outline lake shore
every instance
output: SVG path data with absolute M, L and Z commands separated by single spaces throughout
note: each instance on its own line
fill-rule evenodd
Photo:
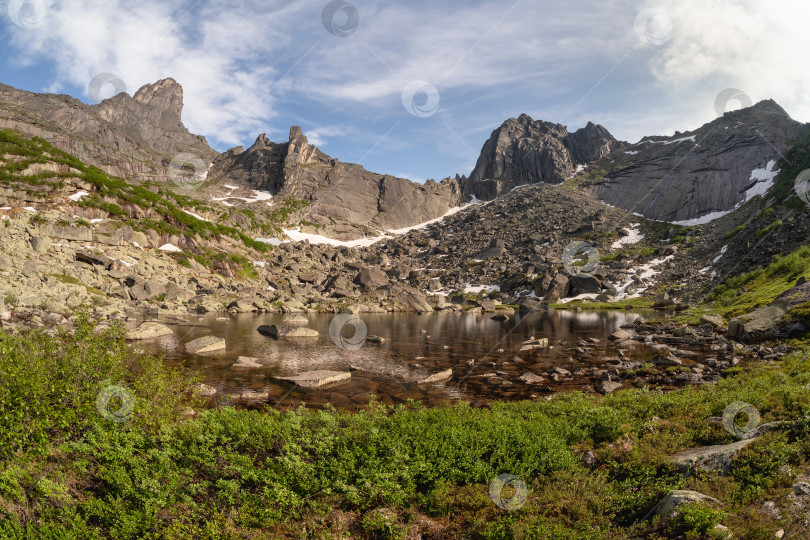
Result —
M 449 407 L 425 408 L 415 403 L 391 407 L 375 402 L 357 414 L 332 410 L 250 411 L 226 407 L 193 413 L 195 380 L 169 368 L 155 356 L 132 353 L 116 329 L 99 330 L 83 321 L 73 336 L 1 336 L 3 425 L 0 470 L 0 529 L 5 537 L 36 537 L 68 530 L 76 537 L 269 538 L 330 537 L 383 538 L 439 537 L 503 538 L 540 538 L 564 535 L 580 538 L 694 538 L 731 532 L 740 538 L 771 537 L 778 529 L 804 535 L 808 500 L 801 471 L 809 454 L 810 371 L 805 343 L 782 360 L 752 360 L 745 368 L 729 372 L 715 384 L 662 392 L 653 387 L 624 390 L 605 396 L 575 392 L 472 409 L 466 402 Z M 754 439 L 744 448 L 727 455 L 718 470 L 699 460 L 686 467 L 677 458 L 680 451 Z M 756 423 L 723 422 L 723 414 L 738 403 L 748 404 L 759 416 Z M 698 498 L 669 515 L 658 503 L 668 495 L 681 498 L 686 489 L 712 498 Z

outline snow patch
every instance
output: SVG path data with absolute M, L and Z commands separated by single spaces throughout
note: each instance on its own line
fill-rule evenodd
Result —
M 712 263 L 715 263 L 721 259 L 723 255 L 727 252 L 728 248 L 728 245 L 726 245 L 721 248 L 720 254 L 719 254 L 713 259 Z
M 228 188 L 231 191 L 223 197 L 212 197 L 212 201 L 220 202 L 226 206 L 234 206 L 226 202 L 227 200 L 231 199 L 240 200 L 248 204 L 258 202 L 273 200 L 273 195 L 266 191 L 252 190 L 252 197 L 243 197 L 233 196 L 231 193 L 239 187 L 226 184 L 224 187 Z
M 440 222 L 445 218 L 453 215 L 457 213 L 468 206 L 476 203 L 471 202 L 466 205 L 454 207 L 450 209 L 442 216 L 416 225 L 394 230 L 387 230 L 387 232 L 398 235 L 403 234 L 413 230 L 421 230 L 434 223 Z
M 562 304 L 568 303 L 572 301 L 579 300 L 584 300 L 586 299 L 591 300 L 595 299 L 599 295 L 594 293 L 584 293 L 577 296 L 564 298 L 559 300 L 559 303 Z
M 210 222 L 210 220 L 204 218 L 192 212 L 185 210 L 183 210 L 183 212 L 199 220 L 203 221 Z
M 644 239 L 646 235 L 640 234 L 640 224 L 636 223 L 636 224 L 631 225 L 632 229 L 628 229 L 630 234 L 627 236 L 621 238 L 612 244 L 610 248 L 615 249 L 621 248 L 624 245 L 630 245 L 635 244 Z
M 76 193 L 72 194 L 68 198 L 73 201 L 79 201 L 90 194 L 86 191 L 80 191 Z
M 568 178 L 570 179 L 574 178 L 574 177 L 587 168 L 587 165 L 577 164 L 574 173 Z
M 628 155 L 636 155 L 640 153 L 640 151 L 625 151 L 624 153 Z
M 325 244 L 338 247 L 366 247 L 386 238 L 390 238 L 390 236 L 384 235 L 376 237 L 371 237 L 348 241 L 341 241 L 324 236 L 315 234 L 301 232 L 299 227 L 293 230 L 284 230 L 283 232 L 289 237 L 290 241 L 301 242 L 307 240 L 312 244 Z M 276 238 L 267 239 L 257 238 L 254 240 L 277 246 L 286 242 Z
M 173 252 L 182 252 L 182 250 L 176 246 L 172 244 L 164 244 L 164 245 L 158 248 L 158 249 L 162 251 Z
M 759 195 L 763 195 L 773 186 L 776 176 L 780 173 L 779 169 L 774 169 L 776 161 L 771 159 L 764 168 L 753 170 L 750 177 L 750 181 L 757 182 L 745 191 L 745 197 L 740 205 Z
M 682 226 L 692 226 L 705 224 L 720 218 L 730 213 L 732 210 L 726 211 L 717 211 L 709 213 L 699 217 L 686 220 L 676 221 L 670 223 Z
M 487 292 L 496 291 L 494 292 L 500 291 L 500 286 L 496 285 L 491 285 L 473 286 L 470 284 L 466 284 L 464 291 L 466 293 L 479 293 L 483 291 L 489 291 Z

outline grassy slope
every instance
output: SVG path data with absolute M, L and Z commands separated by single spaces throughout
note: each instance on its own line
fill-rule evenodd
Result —
M 90 323 L 80 324 L 76 336 L 0 336 L 0 538 L 122 538 L 319 538 L 349 535 L 360 538 L 403 538 L 407 529 L 430 520 L 450 538 L 543 538 L 564 535 L 579 538 L 625 538 L 632 534 L 665 539 L 713 526 L 720 518 L 743 538 L 760 538 L 758 528 L 772 535 L 778 524 L 758 511 L 765 499 L 783 501 L 793 477 L 810 455 L 810 362 L 803 351 L 780 365 L 757 364 L 710 387 L 661 394 L 653 390 L 632 390 L 605 397 L 572 392 L 547 401 L 496 404 L 490 409 L 472 409 L 465 405 L 431 410 L 415 405 L 388 408 L 377 404 L 358 414 L 329 411 L 255 412 L 229 409 L 210 410 L 189 421 L 178 422 L 178 412 L 189 399 L 190 380 L 166 370 L 157 359 L 128 351 L 115 328 L 98 335 Z M 744 451 L 729 477 L 701 473 L 684 478 L 668 462 L 665 456 L 680 448 L 733 441 L 725 431 L 704 421 L 739 399 L 759 408 L 764 420 L 804 419 L 792 432 L 765 437 Z M 673 523 L 639 522 L 663 494 L 674 488 L 694 488 L 722 500 L 723 508 L 694 507 Z M 132 419 L 121 424 L 104 420 L 96 410 L 96 396 L 109 383 L 131 388 L 137 404 Z M 512 512 L 497 508 L 487 496 L 489 481 L 502 472 L 522 477 L 529 489 L 526 505 Z M 581 465 L 581 453 L 592 448 L 600 465 L 592 470 Z
M 223 209 L 218 223 L 201 220 L 186 213 L 184 209 L 197 212 L 215 211 L 199 200 L 177 194 L 163 185 L 132 185 L 119 178 L 111 177 L 99 169 L 85 164 L 75 157 L 56 148 L 41 138 L 27 138 L 18 131 L 3 129 L 0 133 L 0 156 L 7 155 L 15 156 L 15 160 L 0 160 L 0 185 L 13 186 L 45 199 L 56 189 L 62 189 L 67 178 L 77 178 L 94 186 L 95 190 L 80 202 L 82 206 L 100 208 L 116 219 L 142 232 L 152 229 L 161 234 L 184 234 L 200 240 L 230 237 L 244 245 L 243 254 L 264 253 L 273 247 L 254 240 L 248 232 L 275 235 L 297 210 L 306 205 L 306 201 L 290 198 L 286 200 L 276 209 L 261 217 L 248 210 Z M 19 174 L 34 163 L 56 163 L 75 169 L 70 172 L 58 172 L 45 171 L 28 177 Z M 129 220 L 121 207 L 127 203 L 136 205 L 144 210 L 151 209 L 158 215 L 158 219 Z M 199 262 L 210 264 L 212 258 L 222 258 L 222 254 L 200 248 L 195 254 Z M 239 213 L 249 220 L 248 230 L 243 225 Z M 87 225 L 82 219 L 73 225 Z M 233 226 L 222 224 L 229 221 Z

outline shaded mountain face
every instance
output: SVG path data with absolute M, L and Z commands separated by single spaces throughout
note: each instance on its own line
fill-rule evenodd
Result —
M 534 120 L 524 113 L 517 119 L 511 118 L 493 132 L 484 145 L 476 165 L 465 187 L 465 193 L 483 200 L 490 200 L 520 185 L 540 183 L 558 184 L 570 178 L 581 165 L 606 156 L 619 144 L 604 127 L 590 123 L 585 127 L 570 134 L 565 126 L 548 122 Z
M 31 93 L 0 84 L 0 128 L 14 128 L 28 134 L 41 137 L 63 150 L 113 175 L 136 181 L 152 180 L 165 181 L 169 178 L 167 169 L 174 156 L 183 153 L 194 154 L 208 165 L 218 153 L 208 145 L 204 137 L 191 134 L 182 123 L 183 89 L 174 79 L 165 79 L 141 88 L 132 97 L 123 92 L 97 105 L 87 105 L 69 96 Z
M 694 219 L 716 212 L 728 211 L 746 199 L 746 192 L 766 175 L 769 162 L 772 170 L 780 158 L 801 134 L 804 125 L 791 119 L 783 109 L 770 99 L 748 108 L 728 113 L 696 130 L 671 137 L 646 137 L 637 144 L 620 149 L 594 166 L 607 172 L 589 183 L 591 193 L 609 204 L 640 214 L 649 219 L 674 222 Z
M 446 179 L 441 182 L 429 181 L 422 185 L 400 178 L 371 172 L 356 164 L 342 163 L 309 144 L 300 127 L 295 126 L 290 129 L 289 141 L 284 143 L 270 142 L 263 133 L 247 151 L 239 147 L 228 151 L 216 159 L 209 173 L 209 179 L 219 184 L 232 183 L 270 192 L 277 198 L 296 197 L 310 201 L 305 220 L 323 226 L 321 232 L 340 239 L 352 239 L 378 231 L 403 228 L 434 219 L 443 215 L 460 202 L 460 183 L 455 179 Z

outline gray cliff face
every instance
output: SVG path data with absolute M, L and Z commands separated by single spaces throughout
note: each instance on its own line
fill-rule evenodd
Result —
M 781 156 L 797 139 L 804 125 L 791 119 L 783 109 L 771 99 L 749 108 L 727 113 L 722 117 L 694 131 L 676 135 L 670 138 L 648 137 L 609 156 L 598 165 L 608 171 L 605 175 L 590 182 L 590 192 L 607 203 L 642 215 L 647 218 L 664 221 L 682 221 L 700 217 L 710 213 L 730 210 L 745 199 L 745 192 L 757 182 L 752 176 L 752 170 L 765 168 L 772 159 L 776 164 Z
M 511 118 L 494 131 L 483 147 L 475 168 L 465 186 L 465 193 L 488 201 L 519 185 L 541 183 L 558 184 L 570 178 L 576 170 L 576 166 L 604 157 L 619 144 L 604 127 L 590 123 L 585 127 L 573 133 L 569 133 L 566 127 L 559 124 L 534 120 L 524 113 L 517 119 Z
M 369 233 L 367 228 L 379 230 L 399 229 L 440 217 L 460 202 L 459 182 L 452 178 L 438 183 L 430 181 L 422 185 L 400 178 L 371 172 L 356 164 L 342 163 L 309 144 L 300 127 L 293 126 L 287 143 L 275 143 L 268 141 L 265 135 L 260 135 L 252 147 L 245 151 L 240 148 L 230 150 L 216 159 L 208 177 L 218 183 L 235 183 L 270 192 L 277 198 L 296 197 L 310 201 L 305 220 L 321 225 L 335 237 L 356 238 Z
M 168 179 L 167 167 L 175 155 L 182 153 L 194 154 L 209 164 L 218 153 L 209 147 L 205 138 L 190 133 L 181 122 L 183 99 L 182 87 L 172 79 L 165 79 L 138 89 L 134 97 L 121 93 L 96 105 L 87 105 L 69 96 L 49 94 L 36 94 L 19 90 L 0 84 L 0 128 L 12 128 L 46 139 L 57 147 L 113 175 L 136 181 L 153 180 L 164 181 Z

